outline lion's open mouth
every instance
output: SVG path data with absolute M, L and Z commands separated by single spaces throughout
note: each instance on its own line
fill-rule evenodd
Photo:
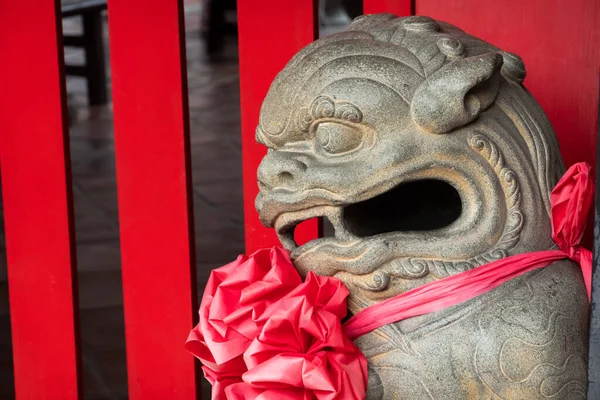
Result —
M 282 245 L 291 251 L 296 250 L 298 246 L 294 238 L 294 230 L 302 222 L 312 218 L 325 217 L 331 225 L 331 229 L 325 229 L 325 238 L 315 239 L 321 241 L 332 241 L 349 242 L 380 235 L 396 232 L 413 232 L 432 231 L 446 227 L 458 220 L 462 212 L 462 205 L 460 196 L 456 189 L 448 183 L 440 180 L 426 179 L 401 184 L 383 193 L 363 201 L 342 207 L 336 206 L 321 206 L 299 211 L 281 214 L 275 224 L 275 228 Z

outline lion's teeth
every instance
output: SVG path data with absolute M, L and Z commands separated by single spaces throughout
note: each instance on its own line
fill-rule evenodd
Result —
M 294 238 L 294 231 L 292 230 L 291 232 L 285 233 L 277 233 L 279 240 L 283 246 L 285 248 L 290 252 L 297 248 L 298 246 L 295 241 Z
M 346 228 L 343 219 L 343 209 L 339 208 L 334 212 L 326 214 L 326 217 L 330 222 L 334 228 L 335 235 L 336 239 L 343 241 L 347 241 L 352 240 L 357 238 L 350 232 Z
M 354 241 L 358 238 L 346 228 L 343 218 L 343 209 L 340 207 L 328 206 L 313 207 L 312 209 L 282 214 L 278 217 L 274 224 L 275 230 L 282 245 L 291 252 L 299 247 L 295 241 L 294 236 L 294 230 L 302 222 L 315 218 L 323 217 L 329 220 L 335 231 L 334 235 L 337 240 L 345 242 Z

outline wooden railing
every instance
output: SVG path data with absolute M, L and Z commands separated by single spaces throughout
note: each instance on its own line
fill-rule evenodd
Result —
M 195 290 L 193 217 L 191 212 L 189 135 L 182 0 L 108 0 L 121 244 L 129 390 L 130 399 L 194 399 L 199 395 L 198 366 L 181 346 L 195 319 L 197 303 Z M 0 166 L 4 204 L 16 399 L 81 399 L 82 393 L 77 304 L 76 268 L 62 37 L 59 0 L 0 1 Z M 450 22 L 523 57 L 528 69 L 527 86 L 538 99 L 555 126 L 566 162 L 585 161 L 595 164 L 598 99 L 598 3 L 594 0 L 550 3 L 546 0 L 501 0 L 490 2 L 465 0 L 364 0 L 364 11 L 427 15 Z M 273 78 L 295 52 L 318 36 L 315 0 L 238 0 L 244 194 L 247 251 L 276 243 L 274 234 L 259 223 L 254 207 L 256 168 L 266 149 L 253 142 L 260 106 Z M 318 222 L 310 221 L 298 232 L 298 241 L 303 242 L 319 235 Z

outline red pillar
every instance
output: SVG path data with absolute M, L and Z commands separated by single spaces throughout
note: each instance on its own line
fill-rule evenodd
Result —
M 394 14 L 400 16 L 407 16 L 414 15 L 414 0 L 363 0 L 363 10 L 364 14 L 374 14 L 381 13 L 385 12 Z
M 196 398 L 198 384 L 194 358 L 184 351 L 183 346 L 197 313 L 191 190 L 186 65 L 182 0 L 109 0 L 108 4 L 113 94 L 116 157 L 126 339 L 129 392 L 131 400 L 165 399 L 190 400 Z
M 265 228 L 260 222 L 254 206 L 254 200 L 258 192 L 256 173 L 259 164 L 266 153 L 266 147 L 255 142 L 255 131 L 258 124 L 260 108 L 272 81 L 277 74 L 300 49 L 316 39 L 318 27 L 316 16 L 316 2 L 312 0 L 283 1 L 279 0 L 238 0 L 239 53 L 242 118 L 242 151 L 246 252 L 250 253 L 259 248 L 272 246 L 279 243 L 273 229 Z M 315 219 L 297 227 L 296 240 L 301 243 L 318 237 L 318 224 Z
M 76 272 L 66 98 L 60 10 L 60 0 L 0 1 L 0 78 L 2 82 L 0 100 L 0 163 L 5 222 L 16 400 L 76 400 L 81 392 Z

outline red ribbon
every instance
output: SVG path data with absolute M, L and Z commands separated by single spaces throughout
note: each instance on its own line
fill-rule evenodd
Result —
M 559 249 L 533 252 L 515 255 L 498 260 L 462 273 L 438 280 L 419 287 L 362 310 L 347 321 L 344 325 L 345 332 L 353 340 L 384 325 L 433 312 L 464 302 L 489 291 L 518 276 L 530 271 L 547 266 L 561 259 L 570 259 L 580 264 L 589 299 L 591 291 L 592 253 L 579 245 L 584 232 L 585 225 L 593 197 L 594 185 L 591 177 L 590 168 L 586 163 L 578 163 L 569 168 L 551 193 L 551 215 L 553 232 L 552 237 Z
M 203 295 L 199 313 L 199 323 L 190 333 L 184 348 L 202 361 L 205 377 L 213 385 L 212 400 L 359 400 L 364 399 L 368 380 L 367 361 L 359 349 L 343 332 L 341 321 L 347 314 L 346 299 L 349 293 L 341 281 L 333 277 L 317 276 L 310 272 L 303 283 L 286 250 L 277 247 L 270 249 L 260 249 L 250 256 L 241 255 L 236 261 L 212 271 Z

